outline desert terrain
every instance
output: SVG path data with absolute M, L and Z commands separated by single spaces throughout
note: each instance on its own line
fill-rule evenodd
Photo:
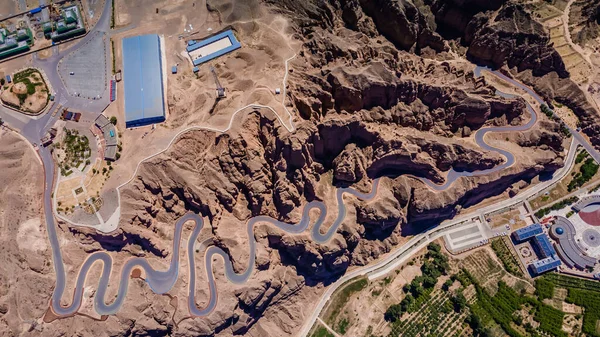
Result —
M 99 218 L 116 222 L 115 231 L 98 231 L 93 222 L 77 225 L 78 213 L 67 209 L 82 201 L 70 192 L 80 185 L 60 185 L 54 201 L 61 206 L 57 230 L 66 272 L 66 288 L 61 304 L 70 306 L 81 266 L 91 256 L 105 251 L 113 262 L 106 302 L 118 297 L 121 270 L 131 259 L 145 258 L 153 269 L 168 270 L 171 260 L 178 261 L 177 280 L 166 294 L 155 295 L 141 269 L 132 271 L 125 301 L 115 315 L 99 315 L 93 307 L 103 266 L 96 262 L 84 277 L 83 301 L 75 314 L 62 317 L 49 308 L 54 285 L 54 270 L 42 214 L 43 169 L 33 148 L 11 131 L 0 130 L 0 218 L 6 258 L 3 275 L 17 275 L 0 283 L 0 333 L 11 335 L 58 335 L 295 336 L 327 288 L 346 274 L 383 259 L 419 233 L 465 212 L 519 195 L 564 167 L 572 137 L 564 125 L 579 129 L 594 146 L 600 147 L 597 70 L 593 22 L 595 11 L 579 1 L 468 1 L 358 0 L 301 1 L 282 0 L 130 1 L 114 0 L 114 27 L 109 33 L 116 72 L 123 64 L 122 38 L 145 34 L 161 35 L 167 115 L 165 123 L 126 129 L 123 85 L 117 86 L 117 98 L 103 114 L 116 117 L 122 150 L 119 161 L 106 165 L 92 157 L 89 169 L 111 168 L 92 188 L 101 202 Z M 393 280 L 370 283 L 357 298 L 344 313 L 326 322 L 338 329 L 340 325 L 357 322 L 346 335 L 389 334 L 395 328 L 382 320 L 386 307 L 398 301 L 394 294 L 421 272 L 417 267 L 407 266 Z M 202 65 L 195 74 L 185 52 L 186 41 L 201 38 L 230 28 L 243 47 Z M 304 207 L 317 203 L 328 207 L 321 232 L 334 228 L 331 240 L 317 244 L 310 231 L 321 214 L 317 209 L 309 213 L 309 230 L 292 234 L 263 220 L 247 231 L 247 222 L 259 216 L 294 224 L 302 220 Z M 200 215 L 205 224 L 194 242 L 196 303 L 189 304 L 190 267 L 188 242 L 194 229 L 189 221 L 182 226 L 181 241 L 174 242 L 176 221 L 190 212 Z M 243 285 L 229 282 L 222 258 L 212 258 L 212 270 L 206 270 L 207 247 L 217 247 L 227 254 L 236 273 L 255 268 Z M 348 195 L 342 200 L 348 212 L 336 228 L 337 189 L 350 187 L 366 194 L 378 183 L 375 198 L 365 201 Z M 558 118 L 543 113 L 535 97 L 497 75 L 529 85 L 556 109 Z M 532 287 L 499 270 L 497 259 L 487 250 L 477 253 L 509 283 L 531 293 Z M 209 282 L 214 277 L 218 295 L 215 309 L 201 317 L 191 316 L 188 304 L 201 309 L 212 303 Z M 477 260 L 466 255 L 451 264 L 453 273 Z M 365 323 L 355 317 L 367 304 L 375 311 Z M 228 96 L 218 99 L 211 65 Z M 509 159 L 496 150 L 511 152 L 514 162 L 504 169 L 494 170 Z M 86 1 L 86 8 L 99 13 L 103 1 Z M 81 175 L 75 183 L 90 186 L 92 177 Z M 252 261 L 248 242 L 256 240 L 256 257 Z M 435 294 L 447 299 L 440 289 L 447 276 L 436 285 Z M 427 253 L 421 250 L 415 261 L 419 267 Z M 479 133 L 489 128 L 506 128 L 504 132 Z M 474 302 L 474 285 L 464 296 Z M 531 122 L 522 132 L 510 131 Z M 481 139 L 495 148 L 482 148 Z M 464 311 L 455 315 L 464 321 Z M 177 75 L 169 72 L 177 64 Z

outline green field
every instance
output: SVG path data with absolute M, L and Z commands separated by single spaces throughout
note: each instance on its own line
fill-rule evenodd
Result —
M 520 277 L 524 276 L 519 266 L 519 262 L 517 260 L 514 255 L 511 254 L 511 250 L 507 245 L 503 238 L 493 239 L 491 244 L 492 248 L 498 257 L 501 261 L 505 270 L 514 275 Z
M 314 337 L 334 337 L 334 335 L 328 331 L 325 327 L 320 326 L 309 336 Z

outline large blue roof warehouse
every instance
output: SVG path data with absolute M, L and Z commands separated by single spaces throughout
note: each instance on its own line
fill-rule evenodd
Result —
M 165 113 L 160 43 L 158 35 L 151 34 L 126 38 L 122 39 L 123 61 L 123 73 L 125 96 L 125 109 L 126 127 L 133 127 L 162 122 L 165 120 Z

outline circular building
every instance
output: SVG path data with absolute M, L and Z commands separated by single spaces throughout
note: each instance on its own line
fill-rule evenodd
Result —
M 550 236 L 559 242 L 555 247 L 555 248 L 562 261 L 569 267 L 575 267 L 581 269 L 592 267 L 596 264 L 596 259 L 589 256 L 585 253 L 577 243 L 575 236 L 576 230 L 572 223 L 566 217 L 557 216 L 555 223 L 550 230 Z M 589 233 L 590 240 L 594 243 L 596 242 L 600 246 L 600 233 L 594 230 L 591 230 L 595 233 Z

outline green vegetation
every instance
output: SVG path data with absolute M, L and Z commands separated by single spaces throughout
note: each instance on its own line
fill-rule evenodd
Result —
M 33 68 L 28 68 L 24 70 L 13 75 L 13 83 L 17 83 L 23 80 L 23 79 L 27 79 L 30 76 L 34 74 L 37 74 L 41 79 L 41 76 L 37 70 Z
M 384 316 L 387 321 L 394 322 L 398 320 L 406 312 L 414 312 L 419 309 L 422 305 L 430 299 L 430 295 L 440 276 L 445 275 L 449 267 L 447 257 L 441 253 L 441 249 L 440 244 L 432 243 L 428 245 L 424 261 L 421 267 L 422 275 L 414 278 L 410 284 L 405 285 L 403 289 L 406 295 L 400 303 L 391 305 L 386 311 Z
M 593 158 L 588 158 L 580 168 L 580 171 L 576 173 L 572 181 L 568 185 L 567 189 L 570 192 L 582 186 L 590 180 L 591 180 L 594 175 L 598 172 L 599 165 L 595 162 Z
M 566 126 L 560 119 L 558 116 L 555 116 L 554 111 L 547 106 L 549 105 L 544 104 L 540 104 L 540 108 L 545 115 L 550 119 L 555 121 L 561 124 L 561 131 L 566 137 L 570 137 L 571 135 L 570 131 L 569 130 Z
M 397 320 L 391 324 L 391 331 L 387 337 L 410 336 L 450 336 L 459 335 L 464 329 L 463 323 L 467 317 L 468 311 L 466 304 L 466 299 L 464 300 L 465 306 L 459 311 L 453 310 L 453 306 L 457 299 L 464 298 L 460 292 L 456 295 L 438 290 L 432 292 L 430 299 L 426 302 L 413 314 L 407 319 Z M 457 301 L 462 304 L 462 299 Z
M 110 123 L 114 125 L 118 124 L 117 123 L 117 117 L 115 116 L 111 116 L 110 119 Z
M 552 298 L 554 293 L 554 283 L 553 283 L 549 281 L 545 278 L 539 278 L 535 280 L 536 294 L 540 300 Z
M 348 284 L 344 286 L 333 294 L 328 307 L 324 315 L 324 321 L 331 326 L 335 321 L 344 305 L 348 302 L 349 298 L 354 294 L 364 289 L 368 284 L 368 280 L 365 278 L 361 278 L 357 280 L 351 280 Z
M 550 213 L 551 211 L 558 210 L 562 209 L 570 205 L 579 201 L 579 197 L 574 196 L 562 200 L 554 204 L 549 207 L 543 208 L 535 212 L 535 216 L 538 218 L 542 218 Z
M 560 310 L 546 304 L 542 300 L 554 298 L 554 289 L 558 287 L 566 289 L 568 293 L 566 302 L 581 306 L 584 310 L 582 332 L 587 336 L 600 336 L 597 327 L 597 323 L 600 318 L 600 283 L 588 280 L 563 275 L 556 273 L 549 273 L 535 280 L 535 297 L 518 293 L 502 281 L 498 282 L 498 291 L 493 297 L 471 277 L 476 287 L 477 301 L 469 307 L 471 314 L 466 321 L 474 331 L 473 336 L 488 336 L 495 325 L 500 326 L 504 333 L 512 337 L 527 336 L 545 336 L 567 337 L 569 334 L 562 330 L 565 313 Z M 539 322 L 539 327 L 535 328 L 524 320 L 522 316 L 523 311 L 528 312 L 535 321 Z M 575 331 L 573 335 L 579 335 Z M 527 332 L 524 336 L 523 330 Z
M 480 316 L 481 321 L 486 325 L 492 320 L 500 326 L 505 333 L 512 337 L 518 337 L 523 336 L 515 330 L 511 324 L 513 321 L 513 313 L 519 309 L 526 302 L 528 298 L 519 296 L 516 292 L 502 281 L 498 282 L 498 291 L 493 297 L 478 284 L 475 283 L 478 301 L 470 307 L 474 314 Z
M 553 118 L 554 114 L 553 110 L 552 110 L 545 104 L 541 104 L 540 108 L 545 115 L 550 118 Z
M 26 99 L 30 96 L 36 93 L 36 86 L 44 86 L 43 92 L 48 90 L 42 76 L 38 70 L 33 68 L 28 68 L 20 72 L 14 74 L 13 79 L 13 87 L 10 88 L 12 93 L 15 84 L 22 83 L 26 86 L 26 93 L 21 93 L 15 94 L 19 100 L 20 106 L 15 108 L 20 108 L 24 104 Z
M 313 333 L 311 336 L 312 337 L 334 337 L 334 335 L 329 332 L 325 327 L 321 326 L 319 326 Z
M 556 273 L 550 273 L 535 279 L 535 294 L 531 296 L 530 286 L 519 286 L 519 282 L 507 284 L 497 270 L 489 269 L 478 255 L 477 271 L 463 269 L 453 275 L 440 287 L 427 288 L 425 278 L 440 276 L 442 272 L 435 266 L 445 266 L 444 259 L 439 259 L 436 246 L 430 246 L 423 261 L 421 277 L 417 277 L 402 290 L 406 292 L 405 298 L 413 297 L 412 302 L 402 301 L 389 307 L 384 317 L 389 323 L 390 332 L 387 337 L 409 336 L 413 337 L 420 336 L 444 337 L 449 336 L 485 336 L 535 337 L 550 336 L 556 337 L 579 336 L 600 336 L 597 325 L 600 320 L 600 283 L 566 276 Z M 574 321 L 582 318 L 561 311 L 561 300 L 554 295 L 556 287 L 567 289 L 567 302 L 583 307 L 583 325 Z M 503 243 L 496 239 L 492 244 L 498 245 Z M 567 324 L 569 330 L 563 331 L 563 324 Z M 459 288 L 454 287 L 457 281 L 462 284 Z M 480 278 L 472 277 L 471 272 L 477 274 Z M 373 329 L 365 336 L 372 337 Z M 484 268 L 484 275 L 480 275 L 480 268 Z M 412 292 L 420 292 L 428 295 L 424 296 Z M 417 301 L 421 297 L 425 297 L 423 301 Z M 339 326 L 347 323 L 340 321 Z
M 519 266 L 519 263 L 511 252 L 510 249 L 502 238 L 499 238 L 492 240 L 491 245 L 492 248 L 498 257 L 501 261 L 505 269 L 510 273 L 516 276 L 520 277 L 524 276 Z
M 564 317 L 564 313 L 561 311 L 549 306 L 542 303 L 537 303 L 537 309 L 534 319 L 540 323 L 539 329 L 546 332 L 552 336 L 561 337 L 567 337 L 567 334 L 562 330 L 562 326 Z
M 115 0 L 112 0 L 111 7 L 111 19 L 110 28 L 113 29 L 114 29 L 115 25 Z
M 575 162 L 577 164 L 581 163 L 585 159 L 588 157 L 589 157 L 589 153 L 585 150 L 582 150 L 577 154 Z
M 114 42 L 111 37 L 111 41 L 112 59 L 112 70 L 113 76 L 116 72 L 116 60 L 115 49 Z
M 338 332 L 343 335 L 344 334 L 346 333 L 349 323 L 348 319 L 344 318 L 339 322 L 337 329 Z
M 552 273 L 544 276 L 545 281 L 552 283 L 556 287 L 567 288 L 568 294 L 566 301 L 585 308 L 584 312 L 582 331 L 588 336 L 600 336 L 596 328 L 597 321 L 600 320 L 600 282 L 593 281 L 561 275 L 556 273 Z
M 568 291 L 568 296 L 566 299 L 567 302 L 576 304 L 584 308 L 585 312 L 583 319 L 582 331 L 589 336 L 600 336 L 596 328 L 597 322 L 600 318 L 600 293 L 588 290 L 571 288 Z
M 55 148 L 64 150 L 64 157 L 60 162 L 59 167 L 63 176 L 69 176 L 72 172 L 71 168 L 75 168 L 78 167 L 88 159 L 91 155 L 88 137 L 79 135 L 78 130 L 73 130 L 65 129 L 65 135 L 62 144 L 55 144 Z M 56 155 L 60 158 L 60 154 Z

